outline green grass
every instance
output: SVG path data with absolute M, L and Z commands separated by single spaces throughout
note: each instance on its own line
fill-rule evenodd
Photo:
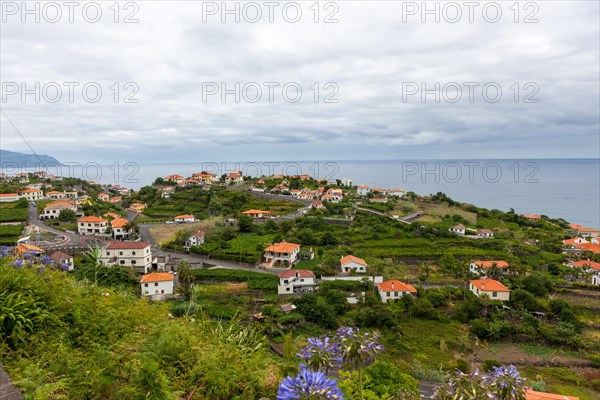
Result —
M 26 207 L 19 207 L 23 202 L 18 201 L 16 202 L 12 202 L 0 203 L 0 222 L 23 222 L 28 220 L 28 212 Z
M 580 400 L 595 400 L 600 397 L 600 393 L 594 390 L 583 377 L 577 374 L 578 371 L 570 368 L 560 368 L 552 367 L 546 368 L 529 366 L 519 367 L 519 370 L 524 377 L 534 381 L 539 374 L 546 382 L 546 392 L 580 397 Z

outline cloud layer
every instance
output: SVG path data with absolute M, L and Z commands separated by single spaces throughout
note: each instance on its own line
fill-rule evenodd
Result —
M 86 22 L 80 8 L 75 9 L 73 23 L 68 22 L 64 5 L 62 19 L 55 23 L 48 22 L 55 14 L 43 14 L 44 3 L 40 3 L 40 22 L 3 4 L 1 36 L 2 109 L 37 152 L 53 155 L 64 161 L 194 162 L 200 160 L 380 159 L 385 158 L 483 158 L 598 157 L 600 124 L 599 9 L 598 2 L 535 2 L 527 9 L 522 2 L 517 16 L 511 2 L 482 2 L 474 9 L 471 23 L 465 3 L 438 3 L 439 15 L 422 13 L 421 2 L 321 2 L 316 24 L 314 2 L 298 2 L 302 15 L 298 22 L 291 23 L 296 7 L 279 3 L 269 23 L 267 3 L 226 3 L 229 10 L 239 7 L 239 22 L 235 22 L 235 14 L 223 14 L 223 3 L 146 1 L 120 4 L 118 24 L 111 3 L 98 2 L 103 17 L 96 23 Z M 2 148 L 24 152 L 28 148 L 3 115 L 1 120 Z M 54 104 L 47 100 L 55 97 L 55 85 L 62 89 L 62 98 Z M 72 103 L 65 82 L 75 82 Z M 251 23 L 257 8 L 263 13 L 261 22 Z M 123 18 L 132 13 L 138 23 L 123 23 Z M 98 102 L 91 102 L 98 87 L 103 91 Z M 292 103 L 298 87 L 303 91 L 300 100 Z M 38 104 L 34 96 L 36 82 L 40 83 Z M 338 23 L 323 23 L 326 16 L 337 19 Z M 23 101 L 23 85 L 32 92 Z M 458 9 L 463 13 L 459 21 L 452 23 Z M 222 102 L 222 87 L 231 91 Z M 495 103 L 498 87 L 502 90 L 502 97 Z M 81 92 L 88 83 L 87 101 Z M 502 13 L 492 24 L 498 6 Z M 288 83 L 287 99 L 281 90 Z M 127 95 L 138 103 L 125 103 Z M 538 23 L 524 23 L 528 17 Z

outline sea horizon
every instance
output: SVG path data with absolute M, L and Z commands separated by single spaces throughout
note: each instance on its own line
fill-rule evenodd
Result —
M 482 158 L 474 159 L 440 158 L 410 159 L 363 160 L 225 161 L 136 163 L 132 162 L 100 163 L 70 162 L 62 166 L 56 175 L 76 177 L 93 180 L 103 184 L 116 184 L 136 190 L 144 186 L 152 184 L 156 178 L 176 173 L 187 176 L 205 170 L 220 175 L 239 169 L 247 176 L 258 176 L 278 174 L 295 175 L 308 174 L 316 178 L 332 180 L 351 179 L 353 185 L 367 185 L 373 187 L 394 188 L 398 187 L 423 195 L 443 192 L 456 201 L 474 204 L 479 207 L 507 211 L 512 208 L 518 213 L 541 214 L 596 228 L 600 227 L 600 158 Z M 23 168 L 23 171 L 30 172 L 37 168 Z M 53 173 L 51 166 L 48 171 Z

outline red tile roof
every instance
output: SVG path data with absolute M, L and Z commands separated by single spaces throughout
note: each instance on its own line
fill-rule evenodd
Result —
M 193 216 L 189 214 L 185 214 L 181 215 L 174 217 L 176 219 L 188 219 L 193 218 Z
M 482 291 L 510 292 L 510 290 L 500 282 L 490 278 L 484 278 L 486 279 L 471 280 L 470 283 L 477 288 Z
M 367 263 L 363 259 L 356 257 L 352 255 L 348 255 L 340 259 L 341 266 L 342 265 L 343 265 L 350 262 L 355 262 L 362 265 L 367 266 Z
M 111 226 L 114 228 L 122 228 L 130 222 L 126 219 L 119 217 L 117 217 L 111 221 Z
M 151 245 L 145 242 L 130 242 L 114 241 L 109 243 L 106 249 L 108 250 L 129 249 L 143 249 L 150 246 Z
M 281 279 L 296 277 L 297 273 L 299 277 L 304 278 L 315 277 L 314 273 L 312 271 L 308 270 L 295 270 L 289 269 L 291 270 L 284 271 L 279 273 L 278 276 Z
M 417 292 L 415 288 L 410 284 L 404 283 L 397 280 L 389 280 L 378 284 L 378 286 L 382 291 L 387 292 L 400 291 L 404 292 L 407 291 L 413 293 Z
M 154 282 L 171 281 L 174 279 L 174 275 L 169 273 L 166 273 L 156 272 L 154 273 L 146 274 L 141 277 L 141 282 L 144 283 Z
M 16 197 L 19 195 L 16 193 L 10 193 L 6 194 L 0 194 L 0 197 Z

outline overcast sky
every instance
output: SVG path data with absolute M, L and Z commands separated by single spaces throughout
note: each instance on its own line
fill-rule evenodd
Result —
M 423 14 L 420 2 L 365 1 L 321 2 L 316 23 L 314 2 L 299 2 L 302 15 L 295 24 L 296 6 L 276 5 L 269 23 L 270 6 L 258 1 L 255 8 L 239 2 L 239 23 L 233 14 L 223 15 L 222 3 L 183 1 L 140 1 L 120 4 L 118 23 L 111 2 L 81 3 L 73 11 L 74 23 L 69 22 L 69 8 L 58 1 L 61 17 L 56 23 L 57 9 L 38 2 L 40 22 L 22 10 L 21 2 L 2 2 L 1 48 L 2 112 L 1 149 L 31 152 L 9 121 L 19 130 L 37 153 L 53 155 L 62 161 L 196 162 L 201 161 L 402 159 L 407 158 L 524 158 L 599 157 L 600 121 L 599 3 L 595 1 L 539 1 L 520 4 L 518 16 L 512 2 L 499 1 L 501 17 L 496 6 L 481 1 L 472 11 L 462 1 L 450 6 L 439 2 L 439 23 L 433 14 Z M 77 82 L 71 100 L 66 82 Z M 435 102 L 435 86 L 446 88 Z M 223 101 L 220 91 L 223 84 L 230 92 Z M 236 81 L 240 84 L 240 100 L 235 102 Z M 276 82 L 272 100 L 267 82 Z M 300 87 L 303 96 L 295 103 L 296 87 Z M 258 8 L 262 13 L 260 21 L 253 23 Z M 93 23 L 98 8 L 102 13 L 99 22 Z M 430 91 L 423 101 L 422 84 Z M 53 104 L 59 87 L 63 96 Z M 127 94 L 138 103 L 125 102 Z M 87 99 L 81 92 L 88 83 Z M 495 103 L 498 87 L 503 93 Z M 287 99 L 281 92 L 287 83 Z M 123 23 L 125 17 L 139 22 Z M 325 17 L 339 22 L 324 23 Z M 463 95 L 457 100 L 457 87 Z M 258 99 L 257 86 L 263 91 Z

